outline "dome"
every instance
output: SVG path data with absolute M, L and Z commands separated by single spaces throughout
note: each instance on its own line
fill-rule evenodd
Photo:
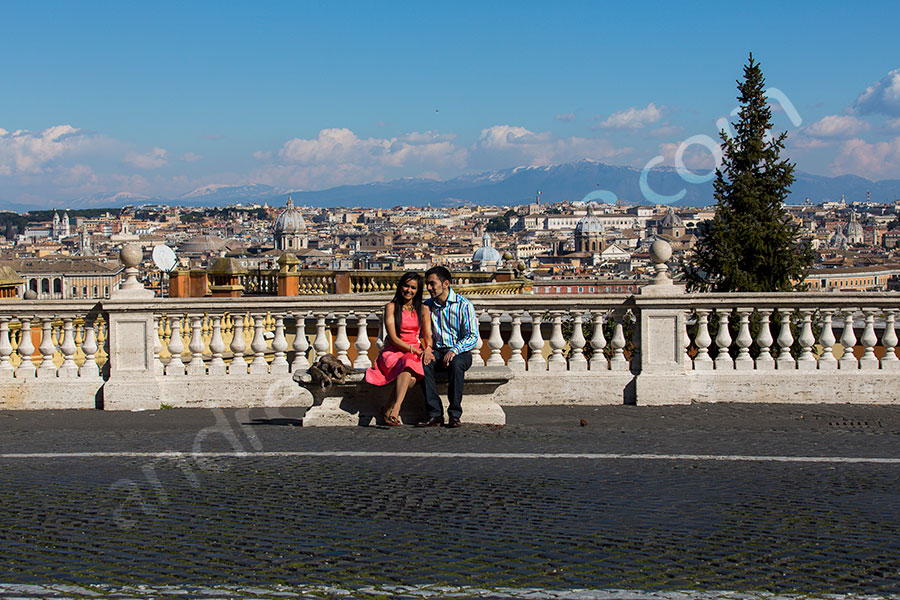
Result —
M 604 231 L 604 227 L 602 221 L 594 215 L 594 205 L 589 203 L 587 215 L 583 217 L 577 222 L 575 230 L 576 233 L 592 234 L 602 234 Z
M 274 225 L 274 233 L 293 233 L 305 230 L 305 221 L 299 211 L 295 209 L 290 195 L 285 205 L 285 209 L 277 218 Z
M 213 235 L 198 235 L 182 243 L 179 247 L 179 251 L 183 253 L 195 254 L 212 253 L 216 253 L 226 247 L 226 243 L 223 239 Z
M 855 243 L 862 242 L 864 235 L 864 231 L 862 226 L 857 219 L 857 216 L 854 210 L 851 214 L 850 220 L 846 226 L 845 231 L 846 236 L 851 243 Z
M 660 226 L 664 228 L 684 227 L 683 221 L 675 212 L 671 207 L 669 207 L 666 214 L 661 222 Z
M 499 251 L 490 246 L 490 238 L 489 234 L 485 233 L 482 239 L 482 247 L 477 249 L 473 255 L 472 261 L 482 264 L 489 263 L 496 263 L 498 266 L 502 264 L 502 256 Z

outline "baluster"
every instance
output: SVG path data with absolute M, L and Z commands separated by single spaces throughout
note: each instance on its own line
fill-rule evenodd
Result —
M 31 329 L 32 325 L 32 317 L 20 318 L 21 330 L 20 334 L 21 336 L 17 349 L 21 361 L 16 371 L 16 378 L 32 378 L 36 376 L 36 367 L 31 356 L 35 353 L 35 348 L 32 339 Z
M 833 330 L 832 321 L 832 315 L 831 311 L 823 311 L 822 331 L 820 337 L 819 342 L 823 349 L 822 353 L 818 361 L 818 370 L 835 370 L 838 368 L 837 361 L 833 352 L 833 348 L 836 341 Z
M 778 309 L 781 322 L 780 330 L 776 342 L 779 347 L 779 352 L 776 361 L 776 367 L 780 370 L 796 370 L 796 363 L 790 352 L 790 348 L 794 341 L 791 331 L 790 324 L 791 310 L 787 309 Z
M 232 328 L 232 338 L 230 347 L 233 357 L 228 370 L 229 375 L 246 375 L 248 372 L 248 365 L 244 357 L 244 352 L 246 349 L 246 341 L 244 335 L 244 314 L 236 314 L 232 316 L 233 325 Z
M 209 347 L 211 354 L 211 359 L 208 366 L 208 374 L 219 376 L 225 375 L 227 371 L 227 366 L 223 359 L 223 354 L 225 350 L 225 346 L 222 334 L 222 316 L 211 316 L 212 324 L 212 336 L 209 343 Z
M 844 326 L 840 341 L 843 349 L 843 353 L 839 361 L 839 369 L 844 370 L 855 370 L 859 368 L 858 362 L 853 353 L 853 350 L 856 344 L 856 338 L 853 327 L 853 321 L 854 309 L 848 309 L 844 311 Z
M 164 365 L 161 360 L 161 354 L 163 346 L 160 334 L 161 324 L 161 319 L 160 315 L 154 315 L 153 318 L 154 336 L 153 345 L 153 359 L 154 374 L 159 375 L 164 375 Z
M 566 371 L 566 361 L 563 352 L 566 342 L 562 332 L 562 314 L 556 310 L 552 314 L 552 328 L 551 337 L 549 341 L 551 348 L 551 353 L 548 360 L 548 371 Z
M 882 339 L 882 344 L 884 347 L 885 353 L 881 361 L 881 369 L 886 370 L 896 370 L 900 369 L 900 361 L 895 352 L 898 340 L 895 328 L 895 312 L 892 310 L 885 310 L 885 327 Z
M 379 319 L 379 333 L 376 339 L 376 346 L 380 352 L 385 345 L 387 337 L 386 326 L 384 318 L 383 313 Z
M 183 376 L 186 372 L 185 366 L 181 355 L 185 348 L 181 334 L 182 320 L 180 315 L 174 318 L 170 318 L 171 336 L 168 345 L 168 350 L 171 356 L 168 364 L 166 367 L 166 376 Z
M 483 366 L 487 363 L 482 356 L 481 351 L 484 345 L 484 341 L 481 335 L 481 330 L 480 315 L 476 309 L 475 325 L 476 337 L 475 347 L 471 352 L 474 366 Z
M 759 354 L 756 360 L 756 370 L 765 371 L 770 371 L 775 369 L 775 362 L 770 349 L 774 341 L 771 331 L 770 321 L 770 317 L 773 311 L 769 309 L 760 309 L 760 329 L 756 339 L 756 342 L 759 348 Z
M 726 310 L 719 311 L 717 308 L 716 313 L 719 317 L 718 330 L 715 340 L 718 349 L 718 353 L 715 360 L 715 370 L 734 370 L 734 362 L 730 355 L 729 350 L 732 341 L 729 329 L 729 317 L 732 310 L 724 311 Z
M 586 343 L 582 330 L 583 318 L 582 313 L 578 309 L 573 316 L 573 332 L 569 342 L 571 350 L 571 355 L 569 359 L 568 367 L 570 371 L 586 371 L 588 366 L 583 350 Z
M 801 329 L 798 339 L 801 349 L 797 361 L 797 370 L 815 370 L 817 366 L 816 360 L 812 352 L 812 347 L 815 342 L 815 338 L 813 333 L 811 324 L 812 310 L 808 309 L 801 309 L 802 322 Z
M 249 366 L 249 370 L 250 374 L 268 374 L 268 366 L 265 359 L 265 351 L 267 346 L 264 334 L 265 314 L 257 314 L 252 316 L 254 334 L 251 343 L 251 349 L 254 353 L 254 357 Z
M 281 313 L 274 317 L 275 321 L 274 337 L 272 343 L 272 348 L 274 352 L 274 357 L 270 367 L 271 374 L 287 374 L 289 371 L 289 365 L 286 359 L 286 351 L 288 347 L 284 332 L 284 317 Z
M 709 310 L 696 309 L 698 323 L 698 327 L 694 342 L 697 348 L 697 353 L 694 359 L 694 370 L 704 371 L 713 369 L 713 362 L 708 353 L 708 349 L 712 342 L 708 329 L 708 320 Z
M 96 361 L 96 354 L 98 350 L 97 331 L 96 332 L 97 324 L 96 320 L 90 322 L 85 318 L 83 340 L 82 338 L 81 349 L 85 356 L 79 372 L 80 377 L 84 379 L 91 378 L 99 378 L 100 374 L 99 366 Z
M 291 368 L 292 372 L 301 372 L 306 370 L 310 366 L 306 354 L 309 348 L 309 345 L 305 330 L 305 313 L 294 312 L 293 314 L 295 321 L 295 338 L 292 346 L 295 353 Z
M 491 318 L 491 332 L 488 340 L 488 344 L 491 349 L 491 354 L 487 361 L 487 366 L 504 366 L 505 362 L 502 356 L 502 348 L 504 344 L 500 331 L 501 311 L 488 311 Z
M 361 311 L 356 313 L 357 325 L 357 334 L 355 343 L 355 347 L 357 351 L 357 356 L 353 363 L 354 369 L 366 369 L 372 366 L 371 360 L 368 355 L 368 351 L 371 347 L 371 343 L 368 337 L 367 323 L 368 319 L 368 311 Z
M 738 336 L 734 339 L 739 351 L 734 363 L 735 370 L 754 370 L 754 363 L 749 350 L 753 340 L 750 332 L 749 323 L 749 318 L 754 309 L 750 308 L 738 308 L 737 311 L 740 322 Z
M 15 370 L 10 361 L 10 357 L 13 351 L 13 348 L 10 340 L 9 321 L 8 317 L 2 316 L 0 319 L 0 378 L 5 379 L 10 379 L 14 377 Z
M 682 339 L 684 355 L 684 361 L 685 369 L 692 365 L 692 359 L 690 355 L 690 348 L 692 343 L 688 331 L 688 321 L 692 311 L 689 309 L 682 312 Z
M 60 349 L 63 355 L 63 362 L 60 367 L 58 373 L 59 377 L 73 378 L 78 376 L 78 368 L 75 362 L 74 357 L 78 349 L 75 342 L 73 327 L 73 320 L 70 316 L 63 319 L 63 338 L 60 345 Z
M 607 360 L 604 353 L 607 343 L 603 332 L 604 320 L 604 316 L 602 312 L 596 311 L 592 313 L 593 331 L 590 343 L 593 352 L 589 364 L 590 370 L 604 371 L 609 369 Z
M 624 334 L 624 323 L 625 315 L 618 314 L 614 316 L 615 324 L 613 335 L 611 341 L 611 345 L 613 349 L 613 354 L 610 360 L 610 370 L 617 371 L 629 370 L 629 362 L 624 355 L 624 350 L 627 344 Z
M 327 337 L 326 328 L 326 313 L 315 313 L 316 321 L 316 336 L 313 343 L 313 347 L 315 351 L 316 359 L 317 361 L 320 356 L 329 352 L 330 348 L 330 344 Z
M 874 330 L 874 319 L 875 309 L 863 309 L 865 317 L 865 327 L 860 340 L 864 350 L 863 356 L 859 359 L 859 368 L 862 370 L 877 370 L 879 367 L 879 362 L 874 352 L 874 346 L 877 344 L 878 340 Z
M 188 347 L 191 352 L 192 356 L 187 368 L 187 373 L 191 375 L 206 375 L 206 367 L 203 358 L 203 350 L 206 348 L 202 338 L 202 315 L 190 315 L 191 332 L 191 336 Z
M 526 364 L 529 371 L 547 371 L 547 363 L 542 354 L 544 343 L 541 332 L 542 316 L 541 312 L 530 312 L 532 321 L 531 334 L 528 344 L 530 350 L 530 354 Z
M 42 318 L 42 335 L 40 344 L 38 348 L 42 355 L 42 359 L 37 372 L 38 377 L 55 377 L 57 374 L 57 368 L 53 361 L 53 356 L 56 350 L 56 346 L 53 341 L 52 336 L 52 320 L 49 316 Z
M 337 333 L 334 342 L 334 347 L 336 352 L 336 356 L 340 362 L 349 367 L 351 363 L 348 356 L 348 351 L 350 344 L 347 333 L 347 317 L 346 313 L 340 313 L 336 315 L 337 319 Z
M 509 368 L 516 371 L 524 371 L 526 368 L 526 363 L 522 354 L 522 350 L 526 344 L 521 332 L 521 317 L 524 311 L 511 311 L 512 327 L 512 331 L 508 343 L 511 353 L 508 363 Z

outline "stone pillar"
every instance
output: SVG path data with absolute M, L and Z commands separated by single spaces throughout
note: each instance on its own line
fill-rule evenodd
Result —
M 651 245 L 650 256 L 655 268 L 655 276 L 650 284 L 640 289 L 636 301 L 639 308 L 639 341 L 640 371 L 636 377 L 635 391 L 637 404 L 690 404 L 689 394 L 684 393 L 689 387 L 678 378 L 684 378 L 691 366 L 684 349 L 685 313 L 683 304 L 669 307 L 641 307 L 642 301 L 655 298 L 676 297 L 685 294 L 684 285 L 675 285 L 667 273 L 668 269 L 666 262 L 672 255 L 671 246 L 665 240 L 657 240 Z
M 120 252 L 120 260 L 125 267 L 126 279 L 117 290 L 112 291 L 110 300 L 102 303 L 109 317 L 108 337 L 107 341 L 109 357 L 108 361 L 109 377 L 103 388 L 103 408 L 131 410 L 156 409 L 160 408 L 160 390 L 156 377 L 154 346 L 156 336 L 152 309 L 147 306 L 147 300 L 153 297 L 153 292 L 145 289 L 136 278 L 138 265 L 142 257 L 141 248 L 135 244 L 126 244 Z
M 278 259 L 279 267 L 277 289 L 277 295 L 285 297 L 299 295 L 299 260 L 293 254 L 285 253 Z
M 195 269 L 190 271 L 189 278 L 189 291 L 190 297 L 203 297 L 207 295 L 209 286 L 207 271 L 200 269 Z
M 244 287 L 240 282 L 240 278 L 247 275 L 248 271 L 241 265 L 239 261 L 233 258 L 221 257 L 215 261 L 209 270 L 208 275 L 211 280 L 211 284 L 209 289 L 213 297 L 239 297 L 243 295 Z
M 179 269 L 171 272 L 169 275 L 169 297 L 174 298 L 182 298 L 190 296 L 190 275 L 188 271 Z
M 335 272 L 334 276 L 335 285 L 334 294 L 351 294 L 351 281 L 349 272 Z

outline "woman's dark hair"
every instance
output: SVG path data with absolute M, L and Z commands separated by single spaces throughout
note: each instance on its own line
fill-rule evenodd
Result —
M 422 325 L 421 318 L 421 313 L 423 293 L 423 280 L 422 276 L 415 272 L 406 272 L 401 277 L 397 284 L 395 294 L 393 298 L 395 326 L 398 337 L 402 320 L 402 306 L 404 302 L 402 295 L 402 289 L 405 284 L 411 280 L 416 280 L 417 284 L 417 290 L 412 302 L 421 329 Z

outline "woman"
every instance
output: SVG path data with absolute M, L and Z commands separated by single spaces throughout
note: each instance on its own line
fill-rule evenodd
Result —
M 431 321 L 429 309 L 422 304 L 423 288 L 422 276 L 414 272 L 407 272 L 399 280 L 394 297 L 385 307 L 383 316 L 387 338 L 374 366 L 366 371 L 365 378 L 368 383 L 381 386 L 396 381 L 392 400 L 381 410 L 385 423 L 390 426 L 397 426 L 402 424 L 399 418 L 399 412 L 407 391 L 424 376 L 422 361 L 422 356 L 431 343 Z M 423 338 L 425 342 L 425 347 L 420 342 Z

